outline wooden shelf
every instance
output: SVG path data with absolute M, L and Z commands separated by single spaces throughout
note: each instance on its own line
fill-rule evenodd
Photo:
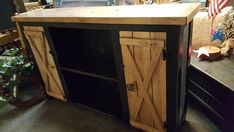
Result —
M 87 76 L 96 78 L 108 81 L 115 82 L 117 83 L 119 81 L 117 79 L 104 76 L 92 73 L 81 71 L 68 68 L 63 67 L 65 68 L 61 67 L 61 70 L 74 73 L 77 74 L 79 74 Z

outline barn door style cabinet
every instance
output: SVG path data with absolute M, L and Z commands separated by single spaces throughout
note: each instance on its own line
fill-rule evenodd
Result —
M 121 46 L 123 59 L 125 76 L 126 87 L 128 99 L 128 103 L 130 116 L 130 121 L 131 125 L 144 130 L 149 131 L 164 131 L 164 122 L 166 122 L 166 59 L 163 58 L 163 54 L 166 49 L 165 41 L 166 39 L 166 33 L 148 32 L 142 32 L 120 31 L 120 44 Z
M 51 50 L 48 44 L 48 43 L 47 39 L 45 35 L 42 27 L 28 26 L 24 26 L 24 32 L 25 36 L 27 39 L 34 56 L 41 74 L 43 81 L 44 82 L 47 94 L 54 97 L 62 100 L 66 100 L 65 97 L 62 85 L 53 59 L 51 54 Z
M 191 45 L 192 21 L 194 16 L 199 9 L 199 4 L 191 4 L 172 4 L 150 5 L 123 6 L 103 7 L 89 7 L 67 8 L 40 10 L 24 13 L 18 16 L 11 18 L 16 22 L 21 38 L 22 42 L 33 55 L 37 64 L 46 87 L 47 94 L 58 99 L 87 106 L 103 112 L 111 116 L 117 117 L 131 124 L 131 126 L 147 131 L 164 132 L 164 131 L 173 132 L 178 131 L 186 116 L 186 103 L 185 98 L 187 70 L 190 58 L 189 53 L 189 49 Z

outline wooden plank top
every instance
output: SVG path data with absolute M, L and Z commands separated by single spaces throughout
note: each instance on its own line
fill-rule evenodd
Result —
M 71 23 L 83 23 L 106 24 L 133 24 L 156 25 L 185 25 L 189 23 L 193 18 L 195 14 L 199 11 L 200 7 L 200 3 L 184 3 L 180 4 L 164 4 L 144 5 L 140 5 L 118 6 L 113 6 L 91 7 L 83 7 L 63 8 L 45 9 L 41 9 L 29 12 L 23 13 L 18 16 L 11 17 L 13 21 L 22 22 L 48 22 Z
M 229 57 L 231 58 L 224 57 L 223 59 L 214 61 L 198 61 L 200 60 L 196 58 L 196 54 L 192 54 L 191 61 L 191 65 L 193 66 L 199 70 L 206 74 L 212 78 L 216 80 L 228 88 L 232 91 L 234 91 L 234 56 L 233 54 Z

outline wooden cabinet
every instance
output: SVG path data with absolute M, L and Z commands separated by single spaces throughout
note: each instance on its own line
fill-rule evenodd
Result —
M 57 70 L 53 57 L 51 53 L 50 48 L 47 41 L 44 31 L 42 27 L 28 26 L 24 26 L 24 32 L 26 39 L 27 39 L 33 53 L 36 61 L 38 65 L 39 69 L 45 85 L 47 94 L 51 96 L 62 100 L 66 100 L 61 82 Z
M 57 53 L 60 44 L 63 44 L 65 48 L 62 48 L 61 53 L 64 53 L 64 49 L 71 45 L 82 45 L 91 51 L 89 57 L 96 54 L 91 50 L 93 45 L 97 47 L 97 52 L 103 54 L 106 52 L 113 54 L 114 66 L 106 65 L 102 69 L 109 69 L 106 67 L 112 67 L 110 73 L 116 73 L 115 79 L 101 76 L 98 77 L 114 82 L 120 97 L 120 106 L 118 107 L 121 111 L 120 117 L 125 121 L 129 121 L 129 114 L 132 126 L 148 131 L 165 131 L 165 127 L 167 132 L 178 132 L 186 116 L 186 104 L 185 100 L 187 72 L 187 68 L 189 61 L 189 47 L 191 46 L 192 24 L 193 17 L 200 8 L 200 4 L 161 4 L 163 5 L 145 6 L 129 6 L 72 8 L 64 10 L 64 9 L 43 10 L 21 14 L 12 18 L 18 24 L 18 28 L 21 33 L 25 26 L 31 25 L 29 29 L 24 30 L 38 64 L 47 88 L 47 92 L 61 98 L 63 97 L 63 93 L 57 72 L 56 67 L 59 68 L 60 78 L 64 84 L 71 80 L 71 87 L 77 88 L 72 82 L 82 82 L 82 78 L 87 75 L 83 70 L 79 68 L 65 67 L 67 63 L 61 63 L 71 56 L 64 57 L 65 54 L 61 54 L 65 59 L 61 59 Z M 60 65 L 56 65 L 54 72 L 50 72 L 53 69 L 48 62 L 49 49 L 46 45 L 47 44 L 46 37 L 49 41 L 49 45 L 53 46 L 52 52 L 56 52 L 56 61 L 59 61 Z M 53 38 L 59 38 L 56 33 L 61 33 L 61 36 L 68 36 L 64 43 Z M 95 41 L 91 34 L 97 31 L 100 41 Z M 93 70 L 96 65 L 90 65 L 92 73 L 91 76 L 96 77 L 97 70 Z M 104 44 L 112 47 L 113 51 L 103 49 Z M 97 83 L 92 83 L 87 79 L 90 86 L 95 88 Z M 97 102 L 91 97 L 87 98 L 85 95 L 84 98 L 91 100 L 92 104 Z M 109 35 L 103 35 L 99 30 L 105 30 Z M 44 31 L 37 27 L 32 27 L 32 25 L 43 27 Z M 87 52 L 87 49 L 79 48 L 80 51 Z M 70 34 L 65 33 L 68 29 L 72 30 Z M 102 43 L 105 39 L 109 39 L 108 43 Z M 66 87 L 64 89 L 67 96 L 69 94 Z M 83 55 L 79 57 L 86 59 L 88 57 Z M 89 92 L 96 96 L 96 92 L 91 91 Z M 86 32 L 89 33 L 83 37 L 81 35 Z M 102 108 L 108 107 L 105 102 Z M 70 72 L 77 72 L 76 76 Z M 106 97 L 111 94 L 102 94 Z M 86 42 L 90 42 L 90 48 Z M 77 75 L 86 74 L 82 77 Z M 90 63 L 83 63 L 89 66 Z M 65 73 L 62 77 L 62 70 Z M 88 69 L 85 65 L 83 69 Z M 103 87 L 108 87 L 105 83 Z M 78 91 L 82 97 L 82 92 Z M 65 96 L 69 99 L 72 97 Z M 170 9 L 170 13 L 166 12 Z M 126 31 L 120 33 L 118 31 Z M 71 43 L 67 43 L 68 39 Z M 100 43 L 99 47 L 96 43 Z M 75 57 L 71 59 L 79 59 Z M 75 34 L 78 32 L 82 34 Z
M 166 48 L 165 45 L 166 33 L 148 32 L 140 32 L 120 31 L 120 41 L 122 52 L 124 66 L 124 70 L 126 82 L 126 87 L 128 99 L 129 108 L 130 116 L 130 122 L 133 127 L 139 128 L 146 131 L 164 131 L 164 122 L 166 122 L 166 60 L 163 59 L 163 52 Z

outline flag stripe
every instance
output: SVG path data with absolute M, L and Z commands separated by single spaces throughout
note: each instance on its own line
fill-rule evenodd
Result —
M 209 19 L 214 19 L 219 12 L 225 7 L 230 0 L 211 0 L 209 8 L 208 15 Z

